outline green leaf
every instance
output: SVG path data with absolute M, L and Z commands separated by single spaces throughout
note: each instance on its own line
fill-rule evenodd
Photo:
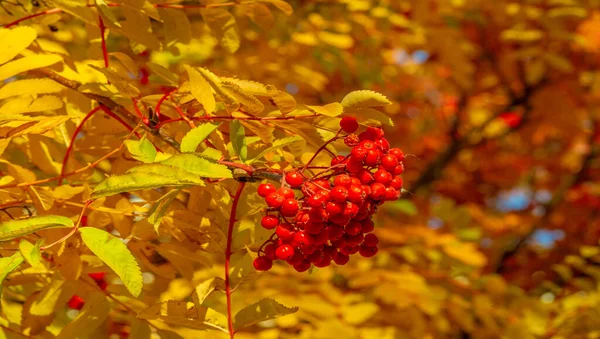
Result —
M 298 307 L 287 307 L 270 298 L 265 298 L 258 302 L 244 308 L 237 313 L 234 318 L 234 329 L 236 330 L 267 320 L 294 313 L 298 311 Z
M 399 212 L 408 215 L 412 216 L 417 215 L 418 211 L 416 207 L 411 201 L 407 200 L 399 200 L 385 205 L 385 208 L 390 211 L 395 212 Z
M 111 268 L 120 278 L 128 290 L 133 296 L 138 297 L 141 292 L 143 285 L 143 280 L 140 268 L 134 257 L 124 243 L 118 238 L 100 229 L 89 227 L 79 228 L 80 235 L 83 241 L 86 245 L 94 254 Z
M 181 187 L 189 185 L 204 186 L 204 181 L 198 176 L 176 167 L 159 164 L 149 164 L 135 167 L 130 169 L 127 174 L 113 176 L 106 179 L 96 186 L 91 196 L 93 199 L 125 192 L 147 189 L 153 189 L 163 187 Z
M 186 154 L 176 155 L 160 163 L 179 168 L 202 177 L 211 178 L 232 178 L 232 172 L 227 166 L 216 163 L 195 154 Z
M 0 241 L 4 241 L 27 235 L 43 229 L 51 228 L 74 227 L 73 221 L 67 217 L 54 215 L 49 215 L 47 216 L 37 216 L 24 219 L 5 221 L 7 222 L 0 223 Z
M 221 159 L 222 159 L 222 154 L 219 150 L 212 148 L 207 148 L 199 155 L 202 157 L 211 160 L 217 161 Z
M 8 257 L 0 258 L 0 295 L 1 295 L 3 283 L 7 276 L 13 271 L 19 267 L 24 260 L 23 256 L 19 252 L 15 252 L 12 256 Z
M 345 108 L 362 108 L 379 107 L 392 104 L 384 95 L 373 91 L 367 90 L 360 90 L 351 92 L 344 97 L 341 103 Z
M 186 153 L 195 152 L 200 143 L 202 143 L 213 131 L 217 129 L 220 123 L 211 122 L 202 124 L 191 130 L 184 136 L 181 142 L 180 148 L 182 152 Z
M 317 114 L 323 115 L 331 117 L 335 117 L 341 115 L 343 112 L 344 107 L 339 103 L 335 102 L 335 103 L 328 104 L 323 106 L 307 106 L 308 109 L 313 112 Z
M 253 163 L 253 162 L 258 160 L 265 156 L 265 155 L 274 151 L 290 145 L 298 141 L 303 140 L 302 137 L 298 136 L 295 136 L 291 137 L 279 139 L 278 139 L 274 141 L 272 146 L 264 150 L 258 155 L 253 159 L 249 160 L 248 163 Z
M 230 125 L 230 138 L 233 148 L 235 152 L 239 157 L 242 162 L 246 162 L 248 150 L 245 136 L 245 131 L 243 125 L 237 120 L 233 120 Z
M 154 161 L 156 157 L 157 152 L 153 144 L 144 136 L 140 141 L 132 140 L 126 140 L 125 144 L 128 150 L 131 154 L 133 158 L 139 161 L 146 163 L 150 163 Z
M 180 193 L 181 189 L 177 189 L 169 192 L 156 201 L 148 212 L 149 216 L 148 217 L 148 221 L 153 224 L 156 229 L 170 204 L 177 196 Z
M 206 113 L 211 113 L 215 111 L 216 104 L 212 88 L 205 78 L 201 75 L 199 71 L 187 65 L 184 65 L 189 77 L 189 81 L 192 95 L 200 104 L 202 104 Z
M 19 251 L 27 262 L 34 268 L 39 268 L 43 267 L 41 260 L 41 251 L 40 253 L 41 242 L 36 243 L 36 245 L 31 244 L 31 243 L 24 239 L 22 239 L 19 244 Z

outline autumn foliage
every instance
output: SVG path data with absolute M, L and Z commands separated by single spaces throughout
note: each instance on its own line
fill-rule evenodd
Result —
M 595 1 L 337 0 L 333 1 L 275 0 L 92 0 L 0 0 L 0 338 L 378 338 L 597 338 L 600 334 L 600 188 L 599 183 L 600 105 L 600 9 Z

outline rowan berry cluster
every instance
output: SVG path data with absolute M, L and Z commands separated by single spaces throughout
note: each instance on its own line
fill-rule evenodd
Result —
M 337 156 L 332 159 L 330 167 L 308 178 L 305 171 L 306 167 L 285 174 L 285 183 L 279 188 L 270 183 L 262 183 L 258 189 L 258 194 L 265 199 L 268 209 L 261 221 L 262 228 L 276 231 L 259 249 L 258 257 L 253 262 L 255 269 L 263 271 L 269 270 L 275 260 L 282 260 L 293 266 L 296 271 L 301 272 L 308 270 L 311 266 L 322 267 L 329 266 L 332 261 L 338 265 L 345 265 L 349 260 L 351 255 L 357 253 L 364 257 L 371 257 L 378 252 L 378 237 L 372 233 L 374 226 L 372 216 L 380 205 L 387 201 L 397 200 L 400 196 L 403 183 L 401 176 L 404 170 L 403 164 L 404 154 L 399 148 L 391 148 L 381 128 L 369 127 L 359 135 L 353 134 L 359 127 L 355 118 L 347 117 L 340 121 L 341 130 L 335 138 L 344 138 L 344 143 L 352 149 L 347 156 Z M 301 191 L 301 196 L 297 198 L 294 189 Z

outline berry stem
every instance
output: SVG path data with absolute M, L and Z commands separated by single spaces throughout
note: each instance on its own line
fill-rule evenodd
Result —
M 326 149 L 327 145 L 328 145 L 337 139 L 342 129 L 340 129 L 336 134 L 336 135 L 327 141 L 317 149 L 317 150 L 313 155 L 309 161 L 299 170 L 299 173 L 303 173 L 314 160 L 318 155 L 319 153 L 325 149 Z
M 232 255 L 231 248 L 233 234 L 233 230 L 236 220 L 236 212 L 239 201 L 243 190 L 245 186 L 245 182 L 239 182 L 236 192 L 233 198 L 232 206 L 230 216 L 228 228 L 227 239 L 225 254 L 225 285 L 227 304 L 227 312 L 228 328 L 231 339 L 233 339 L 235 333 L 233 329 L 232 307 L 231 298 L 231 285 L 229 272 L 231 255 Z

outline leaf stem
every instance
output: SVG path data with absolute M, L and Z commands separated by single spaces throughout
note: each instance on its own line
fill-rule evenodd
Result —
M 226 247 L 225 252 L 225 288 L 227 303 L 227 311 L 228 329 L 230 334 L 230 338 L 233 339 L 235 333 L 233 327 L 232 309 L 231 298 L 231 287 L 229 271 L 230 267 L 230 261 L 232 253 L 231 249 L 233 233 L 233 229 L 236 221 L 236 212 L 239 201 L 243 190 L 245 186 L 245 182 L 240 182 L 238 185 L 237 190 L 233 199 L 229 222 L 228 230 Z
M 84 214 L 88 207 L 92 204 L 93 200 L 89 199 L 90 200 L 87 200 L 81 211 L 77 222 L 70 232 L 64 236 L 60 239 L 46 246 L 41 247 L 40 250 L 46 250 L 52 247 L 57 244 L 61 243 L 66 240 L 74 234 L 78 229 L 81 223 Z

